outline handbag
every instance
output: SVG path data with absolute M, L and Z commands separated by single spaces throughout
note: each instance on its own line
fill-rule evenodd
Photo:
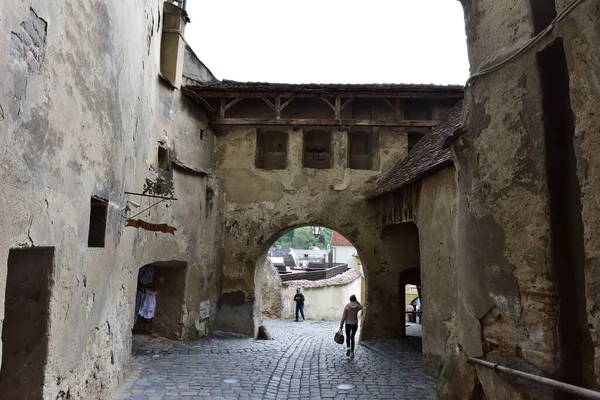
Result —
M 345 339 L 343 333 L 342 334 L 342 330 L 340 327 L 339 331 L 336 332 L 334 336 L 334 341 L 339 344 L 343 344 Z

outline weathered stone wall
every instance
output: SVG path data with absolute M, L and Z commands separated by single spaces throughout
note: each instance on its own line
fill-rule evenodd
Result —
M 261 274 L 260 275 L 256 283 L 260 285 L 261 296 L 260 305 L 262 318 L 278 319 L 282 317 L 282 296 L 281 292 L 282 288 L 282 284 L 281 279 L 277 270 L 270 260 L 267 257 L 265 264 L 256 272 Z
M 597 302 L 595 261 L 597 256 L 597 192 L 590 174 L 593 169 L 597 139 L 587 133 L 598 129 L 599 119 L 591 113 L 598 107 L 598 2 L 585 2 L 558 29 L 556 35 L 541 43 L 538 47 L 490 74 L 477 78 L 466 94 L 466 133 L 452 146 L 458 171 L 458 232 L 457 236 L 458 342 L 463 353 L 458 351 L 440 387 L 440 397 L 463 396 L 465 388 L 472 392 L 480 385 L 487 398 L 517 398 L 523 390 L 536 398 L 552 398 L 553 394 L 544 387 L 521 386 L 478 368 L 474 376 L 472 368 L 463 366 L 465 355 L 503 361 L 519 369 L 556 376 L 575 384 L 593 386 L 595 378 L 590 359 L 594 351 L 590 344 L 590 333 L 598 344 L 594 318 Z M 517 3 L 464 0 L 471 72 L 475 73 L 518 49 L 553 18 L 554 2 Z M 557 10 L 565 6 L 568 1 L 558 1 Z M 582 311 L 586 307 L 584 295 L 587 299 L 588 316 Z M 567 56 L 564 64 L 563 44 Z
M 439 375 L 448 355 L 453 349 L 456 343 L 456 275 L 457 269 L 455 249 L 456 221 L 456 170 L 449 166 L 434 175 L 424 179 L 421 184 L 416 221 L 419 232 L 419 236 L 423 318 L 422 322 L 423 358 L 425 371 L 435 376 Z
M 283 170 L 264 170 L 255 167 L 256 129 L 247 128 L 228 131 L 218 138 L 218 172 L 222 180 L 224 196 L 224 219 L 223 246 L 226 250 L 223 257 L 223 293 L 220 299 L 219 328 L 255 336 L 258 325 L 255 303 L 255 270 L 271 244 L 282 234 L 295 227 L 314 224 L 331 228 L 341 233 L 355 244 L 365 268 L 368 283 L 371 267 L 375 274 L 379 266 L 378 252 L 379 228 L 376 208 L 364 201 L 364 193 L 380 174 L 390 168 L 392 163 L 406 154 L 406 133 L 383 129 L 378 130 L 380 170 L 352 170 L 347 167 L 347 134 L 344 130 L 332 129 L 333 163 L 331 169 L 311 169 L 302 167 L 303 147 L 303 129 L 287 130 L 288 138 L 287 168 Z M 371 303 L 367 296 L 368 307 L 375 312 L 381 305 L 375 297 Z M 384 321 L 382 316 L 369 324 L 376 331 L 382 331 L 378 326 Z M 370 334 L 364 331 L 362 336 Z
M 50 291 L 48 362 L 45 375 L 44 398 L 106 398 L 121 381 L 129 358 L 137 272 L 142 265 L 158 261 L 180 261 L 189 265 L 186 299 L 187 331 L 190 336 L 211 319 L 200 315 L 200 301 L 211 299 L 214 316 L 219 278 L 217 245 L 220 190 L 210 172 L 215 139 L 210 131 L 199 132 L 206 127 L 206 118 L 181 97 L 181 93 L 159 82 L 158 73 L 162 3 L 156 0 L 63 2 L 32 1 L 25 3 L 0 0 L 0 53 L 6 57 L 0 67 L 0 135 L 3 139 L 0 154 L 3 184 L 0 194 L 4 206 L 0 228 L 0 314 L 4 313 L 4 298 L 9 248 L 43 246 L 56 248 Z M 124 191 L 140 192 L 145 179 L 157 171 L 157 144 L 163 140 L 181 161 L 209 175 L 181 167 L 172 171 L 177 199 L 170 208 L 160 205 L 139 217 L 152 222 L 167 223 L 179 229 L 172 235 L 125 228 L 121 214 L 128 198 L 147 208 L 151 200 L 125 195 Z M 109 200 L 105 248 L 87 248 L 91 195 Z
M 600 119 L 598 112 L 600 104 L 600 5 L 597 1 L 586 2 L 561 26 L 560 35 L 564 41 L 567 64 L 569 68 L 570 94 L 571 107 L 573 111 L 575 131 L 574 136 L 574 148 L 577 161 L 577 176 L 581 192 L 581 202 L 584 231 L 583 239 L 585 251 L 585 288 L 587 321 L 594 344 L 594 370 L 597 384 L 600 385 L 600 312 L 600 284 L 600 201 L 600 183 L 597 178 L 600 162 L 599 152 L 600 142 L 597 133 L 600 129 Z M 569 2 L 562 0 L 557 0 L 557 10 L 563 10 Z
M 456 171 L 451 165 L 421 180 L 377 199 L 383 228 L 381 251 L 396 252 L 388 254 L 387 259 L 391 261 L 389 266 L 381 267 L 376 287 L 370 290 L 379 292 L 370 294 L 389 299 L 385 311 L 389 316 L 403 313 L 397 298 L 404 295 L 404 287 L 397 286 L 399 275 L 407 273 L 410 268 L 420 269 L 420 276 L 410 284 L 421 284 L 422 328 L 424 369 L 429 374 L 439 376 L 444 365 L 451 359 L 456 344 L 457 326 L 456 298 L 457 294 L 456 279 L 457 268 L 455 251 L 457 190 L 456 185 Z M 397 335 L 403 334 L 404 330 L 391 317 L 388 323 L 394 325 Z

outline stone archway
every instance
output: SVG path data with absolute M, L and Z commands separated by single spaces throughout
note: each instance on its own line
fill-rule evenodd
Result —
M 365 282 L 364 265 L 358 262 L 362 254 L 353 243 L 334 229 L 323 227 L 324 231 L 317 239 L 324 245 L 327 236 L 325 232 L 330 231 L 325 249 L 322 245 L 318 253 L 304 254 L 301 246 L 291 245 L 274 250 L 274 245 L 287 234 L 300 228 L 309 228 L 309 226 L 299 226 L 291 228 L 284 229 L 276 236 L 277 240 L 270 244 L 265 253 L 258 258 L 255 273 L 255 297 L 260 315 L 265 316 L 265 307 L 271 307 L 274 302 L 278 300 L 279 312 L 275 319 L 292 319 L 295 314 L 295 304 L 293 300 L 296 288 L 301 287 L 306 297 L 306 319 L 327 320 L 338 320 L 341 316 L 350 296 L 355 295 L 363 304 L 365 291 L 363 287 Z M 266 255 L 267 253 L 272 256 L 285 258 L 285 262 L 276 268 Z M 298 236 L 313 235 L 308 230 Z M 273 318 L 273 314 L 266 317 Z
M 419 236 L 417 225 L 411 222 L 385 226 L 378 241 L 377 258 L 377 264 L 375 268 L 371 268 L 371 278 L 367 287 L 369 314 L 365 320 L 363 328 L 364 335 L 370 339 L 383 338 L 400 338 L 405 336 L 404 309 L 401 305 L 400 297 L 404 290 L 400 283 L 401 274 L 412 269 L 419 269 L 420 265 Z
M 358 240 L 352 238 L 349 233 L 332 224 L 326 224 L 310 221 L 296 224 L 279 229 L 273 229 L 270 233 L 263 236 L 260 244 L 253 242 L 246 242 L 252 252 L 246 253 L 245 266 L 247 267 L 246 276 L 230 283 L 238 284 L 237 290 L 223 292 L 218 305 L 219 309 L 217 324 L 217 329 L 244 334 L 256 337 L 261 321 L 260 296 L 260 280 L 263 275 L 259 272 L 266 264 L 268 250 L 277 239 L 286 233 L 294 229 L 305 226 L 314 225 L 322 226 L 337 232 L 347 238 L 355 246 L 363 265 L 363 269 L 368 286 L 369 265 L 376 259 L 377 233 L 376 224 L 370 229 L 354 235 Z M 254 260 L 250 259 L 249 254 L 254 254 Z M 368 232 L 372 234 L 369 236 L 364 234 Z M 367 296 L 366 305 L 370 301 Z

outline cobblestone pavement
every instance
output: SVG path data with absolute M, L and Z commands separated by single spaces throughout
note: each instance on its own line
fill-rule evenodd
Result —
M 409 338 L 405 341 L 387 340 L 364 342 L 357 346 L 355 359 L 345 357 L 345 346 L 334 343 L 333 336 L 338 326 L 337 322 L 310 321 L 302 322 L 267 320 L 265 324 L 275 339 L 270 341 L 256 340 L 224 334 L 219 334 L 193 342 L 176 344 L 149 338 L 135 341 L 133 369 L 117 399 L 236 399 L 433 399 L 435 380 L 421 372 L 420 338 Z M 341 384 L 354 385 L 352 389 L 338 389 Z

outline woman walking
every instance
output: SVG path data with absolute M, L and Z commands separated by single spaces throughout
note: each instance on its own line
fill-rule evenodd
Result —
M 350 302 L 345 306 L 340 326 L 341 330 L 345 322 L 345 326 L 347 349 L 346 356 L 349 356 L 354 359 L 355 337 L 358 327 L 358 313 L 363 307 L 357 300 L 355 294 L 350 297 Z

